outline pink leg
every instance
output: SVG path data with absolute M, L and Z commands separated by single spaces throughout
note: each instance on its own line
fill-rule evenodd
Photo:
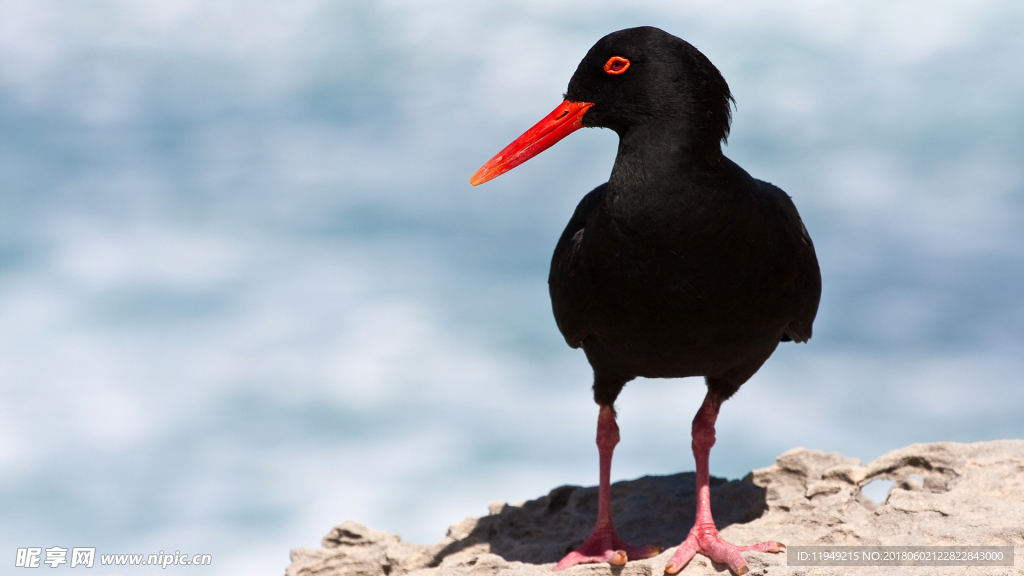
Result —
M 613 525 L 611 514 L 610 491 L 610 473 L 612 453 L 619 440 L 619 432 L 615 419 L 615 412 L 611 406 L 602 406 L 599 415 L 597 435 L 597 442 L 600 458 L 600 472 L 598 514 L 596 525 L 586 542 L 565 557 L 554 567 L 554 571 L 559 571 L 581 563 L 609 562 L 614 565 L 624 565 L 629 558 L 638 559 L 652 557 L 660 551 L 653 546 L 635 547 L 624 542 L 618 535 Z
M 732 571 L 741 576 L 750 571 L 741 552 L 749 551 L 770 552 L 776 553 L 786 549 L 784 545 L 771 541 L 748 546 L 736 546 L 723 540 L 719 534 L 711 514 L 710 503 L 709 472 L 709 456 L 711 448 L 715 442 L 715 430 L 714 425 L 717 418 L 719 406 L 713 401 L 709 393 L 694 419 L 692 427 L 692 447 L 696 463 L 697 508 L 696 521 L 687 538 L 679 547 L 664 569 L 667 574 L 677 574 L 689 561 L 698 552 L 717 562 L 727 564 Z

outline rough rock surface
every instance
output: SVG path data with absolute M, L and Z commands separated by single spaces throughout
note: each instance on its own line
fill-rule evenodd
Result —
M 773 466 L 754 471 L 739 482 L 712 478 L 713 515 L 724 538 L 739 545 L 772 539 L 791 545 L 982 545 L 1015 546 L 1014 567 L 787 567 L 787 554 L 745 553 L 752 575 L 961 575 L 1024 574 L 1024 439 L 985 442 L 917 444 L 888 453 L 866 466 L 856 459 L 798 448 L 781 455 Z M 402 543 L 399 537 L 349 521 L 334 528 L 322 541 L 323 549 L 293 549 L 286 576 L 547 576 L 557 559 L 584 541 L 597 515 L 597 489 L 562 485 L 541 498 L 518 505 L 491 504 L 489 516 L 467 519 L 451 527 L 445 540 L 433 546 Z M 617 528 L 628 542 L 660 544 L 667 549 L 655 558 L 629 562 L 623 569 L 601 564 L 581 565 L 564 572 L 567 576 L 660 576 L 668 559 L 692 526 L 695 513 L 693 472 L 615 483 L 611 492 Z M 697 554 L 681 575 L 729 575 L 728 568 Z M 879 506 L 861 493 L 861 488 L 878 478 L 895 482 L 886 501 Z

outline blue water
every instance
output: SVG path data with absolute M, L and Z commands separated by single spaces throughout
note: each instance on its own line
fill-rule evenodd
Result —
M 497 500 L 519 502 L 564 483 L 595 484 L 594 407 L 585 357 L 564 345 L 551 317 L 545 280 L 551 249 L 580 196 L 607 178 L 617 141 L 611 131 L 583 130 L 509 174 L 476 189 L 467 184 L 472 171 L 556 105 L 581 56 L 603 33 L 651 23 L 692 41 L 722 70 L 738 102 L 726 155 L 792 194 L 815 241 L 825 287 L 813 341 L 785 347 L 723 408 L 711 471 L 735 478 L 798 445 L 869 459 L 912 442 L 1024 437 L 1024 168 L 1024 12 L 1019 3 L 878 2 L 839 6 L 799 3 L 607 3 L 340 3 L 308 2 L 0 2 L 0 562 L 12 567 L 17 547 L 96 546 L 98 553 L 211 553 L 213 567 L 168 567 L 166 574 L 281 574 L 291 547 L 315 546 L 332 525 L 350 518 L 420 543 L 439 540 L 447 526 Z M 622 394 L 615 479 L 692 469 L 688 425 L 703 395 L 700 381 L 635 381 Z M 106 566 L 95 573 L 150 574 L 152 570 Z

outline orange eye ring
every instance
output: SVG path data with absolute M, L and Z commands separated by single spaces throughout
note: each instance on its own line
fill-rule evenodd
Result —
M 616 75 L 624 73 L 630 67 L 630 61 L 625 58 L 617 56 L 612 56 L 606 63 L 603 68 L 606 73 Z

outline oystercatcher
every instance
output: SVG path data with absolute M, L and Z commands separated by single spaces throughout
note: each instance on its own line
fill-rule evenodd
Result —
M 730 128 L 732 95 L 725 80 L 710 60 L 689 43 L 652 26 L 615 31 L 597 42 L 578 66 L 560 106 L 480 168 L 470 179 L 475 186 L 510 170 L 581 127 L 609 127 L 620 136 L 618 152 L 608 181 L 583 197 L 555 247 L 548 284 L 557 325 L 570 347 L 583 349 L 594 371 L 593 393 L 599 409 L 597 442 L 600 458 L 599 511 L 590 539 L 555 565 L 557 571 L 585 561 L 616 564 L 657 554 L 656 548 L 629 546 L 615 532 L 610 510 L 610 464 L 619 436 L 613 404 L 626 383 L 637 377 L 660 378 L 705 377 L 708 392 L 692 424 L 692 448 L 696 463 L 697 509 L 694 527 L 664 568 L 669 575 L 679 572 L 697 551 L 743 575 L 749 570 L 742 551 L 780 552 L 785 546 L 772 541 L 740 547 L 722 540 L 710 513 L 708 457 L 715 440 L 715 422 L 721 405 L 760 368 L 782 341 L 806 342 L 810 338 L 821 292 L 821 276 L 812 242 L 790 197 L 778 187 L 754 178 L 721 153 Z M 671 418 L 672 411 L 651 407 Z

